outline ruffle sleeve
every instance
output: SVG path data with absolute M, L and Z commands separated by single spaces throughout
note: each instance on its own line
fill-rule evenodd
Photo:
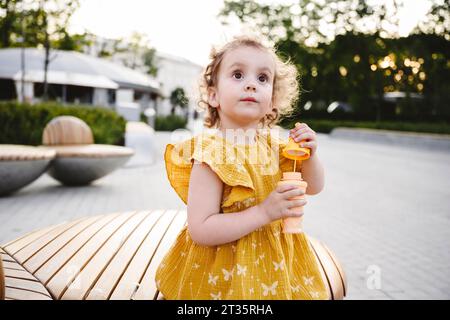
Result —
M 222 208 L 231 207 L 234 203 L 244 201 L 249 198 L 254 197 L 255 189 L 251 178 L 244 166 L 226 161 L 227 153 L 229 154 L 228 146 L 224 144 L 222 140 L 209 135 L 200 134 L 188 140 L 175 144 L 167 144 L 164 156 L 168 180 L 173 188 L 186 205 L 188 198 L 189 181 L 194 159 L 200 162 L 206 163 L 217 175 L 225 185 L 221 206 Z

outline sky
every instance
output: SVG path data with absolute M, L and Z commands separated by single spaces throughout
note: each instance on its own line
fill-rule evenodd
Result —
M 205 65 L 208 61 L 208 56 L 212 45 L 220 45 L 246 29 L 237 20 L 232 22 L 230 26 L 223 26 L 217 17 L 218 13 L 223 5 L 223 0 L 132 0 L 80 0 L 80 7 L 71 19 L 70 30 L 74 32 L 81 32 L 88 31 L 100 36 L 108 38 L 125 38 L 135 31 L 146 34 L 150 42 L 150 45 L 160 51 L 185 58 L 200 65 Z M 429 0 L 410 0 L 405 2 L 405 10 L 400 13 L 400 33 L 406 35 L 426 12 L 429 7 Z M 265 3 L 277 3 L 288 4 L 296 1 L 291 0 L 266 0 Z M 382 1 L 393 1 L 391 0 L 371 0 L 371 2 Z

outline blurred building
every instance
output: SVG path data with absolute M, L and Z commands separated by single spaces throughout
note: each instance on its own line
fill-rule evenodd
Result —
M 161 85 L 161 91 L 164 97 L 165 97 L 158 106 L 158 114 L 168 115 L 172 108 L 170 101 L 170 94 L 177 88 L 182 88 L 184 91 L 188 100 L 188 109 L 185 111 L 189 114 L 189 118 L 193 117 L 198 98 L 198 82 L 200 78 L 203 67 L 183 58 L 160 52 L 157 52 L 157 62 L 158 70 L 157 79 Z M 176 109 L 176 113 L 180 115 L 184 115 L 184 111 L 180 109 Z
M 198 81 L 204 67 L 179 56 L 172 55 L 156 50 L 154 61 L 157 69 L 156 81 L 159 83 L 161 91 L 161 98 L 156 106 L 156 111 L 158 115 L 166 115 L 170 114 L 172 107 L 170 100 L 171 93 L 177 88 L 182 88 L 184 91 L 188 100 L 188 106 L 187 111 L 177 107 L 175 113 L 182 116 L 187 115 L 189 124 L 193 119 L 198 98 Z M 108 39 L 96 36 L 91 45 L 83 49 L 88 55 L 99 56 L 103 52 L 112 53 L 107 59 L 115 63 L 126 65 L 145 73 L 148 67 L 144 63 L 142 56 L 148 48 L 143 47 L 137 48 L 123 41 L 119 41 L 114 39 Z
M 113 62 L 81 53 L 69 51 L 52 50 L 47 74 L 48 92 L 49 98 L 63 103 L 88 104 L 109 107 L 115 110 L 129 120 L 139 120 L 141 112 L 156 109 L 158 102 L 162 97 L 161 87 L 158 81 L 148 75 Z M 21 62 L 21 48 L 0 49 L 0 100 L 7 100 L 16 99 L 33 103 L 39 102 L 43 97 L 44 65 L 45 53 L 44 49 L 30 48 L 24 49 L 24 67 Z

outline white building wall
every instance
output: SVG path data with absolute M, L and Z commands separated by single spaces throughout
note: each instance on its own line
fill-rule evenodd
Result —
M 34 98 L 34 83 L 32 82 L 24 82 L 24 97 L 22 97 L 22 81 L 18 80 L 20 81 L 15 81 L 16 93 L 17 97 L 20 102 L 26 102 L 30 103 L 33 102 Z
M 130 89 L 118 89 L 116 92 L 116 111 L 121 115 L 128 121 L 140 121 L 140 115 L 141 109 L 139 104 L 134 102 L 134 91 Z
M 154 107 L 158 115 L 166 115 L 170 114 L 171 108 L 170 99 L 170 95 L 173 90 L 178 87 L 183 88 L 189 101 L 188 112 L 191 122 L 198 98 L 198 81 L 204 66 L 198 65 L 184 58 L 156 51 L 156 61 L 158 72 L 156 79 L 161 85 L 161 91 L 165 98 L 158 98 L 156 102 L 152 101 L 149 105 Z M 105 42 L 107 48 L 112 47 L 115 41 L 108 39 L 97 38 L 97 43 L 86 49 L 89 54 L 96 55 L 101 48 Z M 114 62 L 123 64 L 123 60 L 131 61 L 135 58 L 131 52 L 126 52 L 118 53 L 108 59 Z M 142 67 L 143 61 L 136 61 L 137 67 Z M 183 114 L 181 111 L 179 114 Z
M 93 105 L 102 106 L 107 106 L 108 104 L 108 90 L 103 88 L 94 88 L 93 101 Z
M 161 53 L 157 53 L 157 62 L 158 70 L 157 81 L 161 83 L 161 89 L 165 99 L 164 99 L 158 103 L 158 115 L 169 115 L 171 110 L 170 97 L 171 92 L 178 87 L 183 88 L 189 101 L 188 110 L 190 118 L 192 118 L 195 106 L 196 106 L 198 98 L 198 81 L 202 71 L 203 67 L 180 57 L 176 57 Z M 183 114 L 180 111 L 179 114 Z

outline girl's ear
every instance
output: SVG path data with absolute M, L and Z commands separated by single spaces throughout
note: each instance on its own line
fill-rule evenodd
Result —
M 219 105 L 218 97 L 217 96 L 217 92 L 215 88 L 209 88 L 208 91 L 208 102 L 212 107 L 217 108 Z

